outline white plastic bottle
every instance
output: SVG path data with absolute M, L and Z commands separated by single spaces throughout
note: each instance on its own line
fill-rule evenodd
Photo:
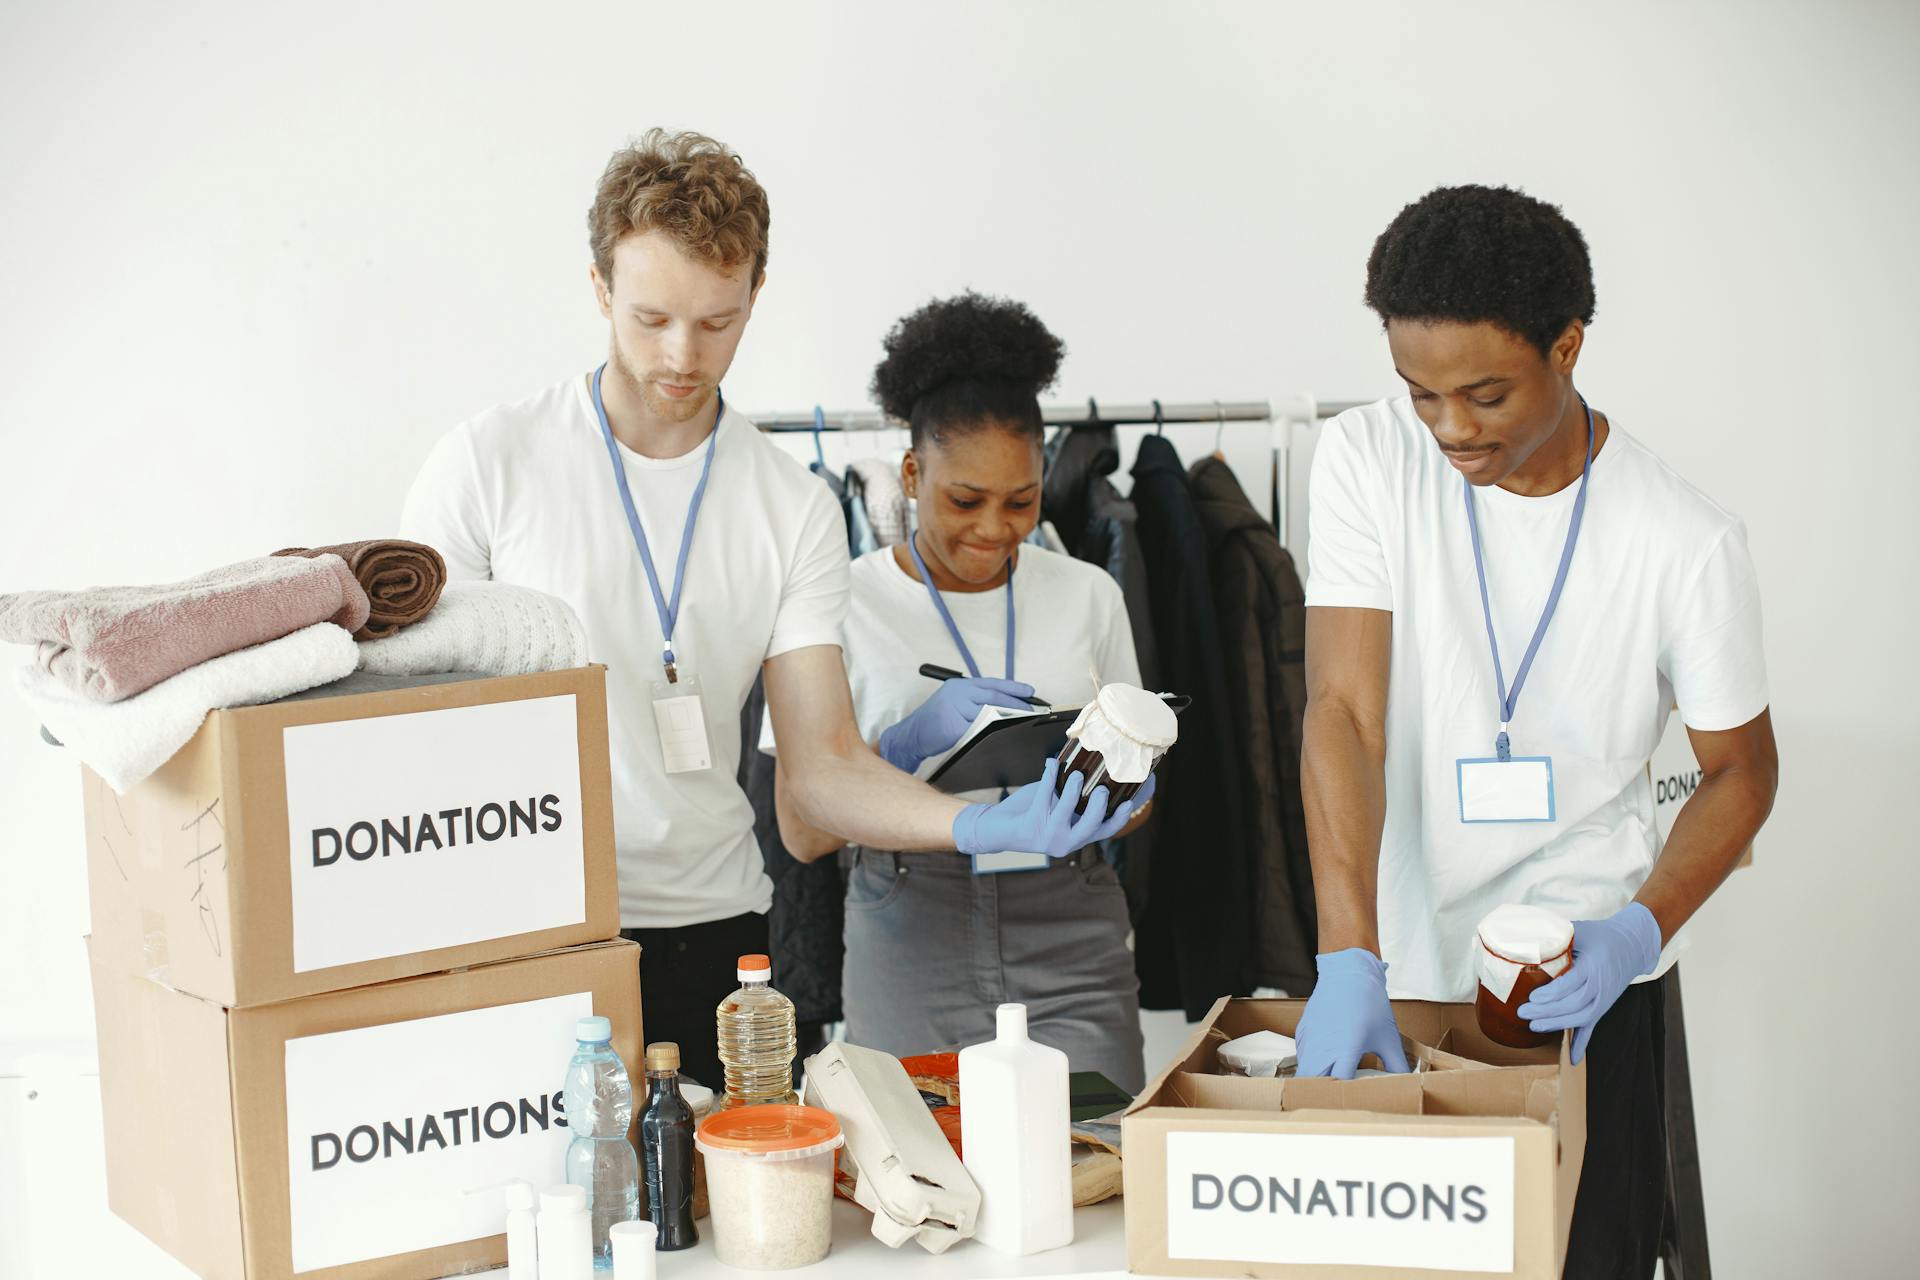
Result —
M 978 1185 L 982 1199 L 974 1237 L 1004 1254 L 1025 1255 L 1069 1245 L 1073 1239 L 1073 1221 L 1068 1062 L 1065 1053 L 1029 1039 L 1025 1005 L 1004 1003 L 997 1008 L 997 1039 L 963 1049 L 959 1056 L 963 1163 Z
M 540 1280 L 591 1280 L 594 1268 L 586 1190 L 576 1185 L 564 1184 L 542 1189 L 539 1197 L 540 1207 L 537 1224 L 539 1272 Z
M 508 1280 L 537 1280 L 538 1268 L 536 1233 L 535 1194 L 531 1185 L 524 1181 L 513 1181 L 504 1188 L 507 1211 L 507 1224 Z
M 613 1265 L 613 1280 L 658 1280 L 656 1252 L 657 1228 L 649 1218 L 614 1224 L 610 1231 Z

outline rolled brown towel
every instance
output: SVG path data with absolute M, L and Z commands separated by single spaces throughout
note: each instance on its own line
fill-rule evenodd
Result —
M 398 539 L 375 539 L 311 548 L 288 548 L 272 553 L 276 556 L 316 557 L 327 554 L 339 555 L 365 590 L 371 606 L 366 624 L 353 633 L 356 641 L 385 638 L 427 616 L 438 600 L 448 577 L 441 553 L 426 544 Z

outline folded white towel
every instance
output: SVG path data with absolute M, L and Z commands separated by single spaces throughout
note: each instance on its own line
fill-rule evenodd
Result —
M 103 778 L 117 793 L 124 793 L 153 773 L 193 736 L 211 710 L 266 702 L 340 679 L 354 672 L 358 654 L 350 633 L 333 623 L 316 623 L 286 636 L 205 661 L 123 700 L 106 704 L 73 692 L 56 677 L 32 664 L 15 670 L 16 685 L 32 711 L 51 734 Z
M 365 671 L 386 675 L 421 675 L 457 671 L 509 676 L 578 667 L 588 662 L 585 631 L 577 615 L 564 601 L 540 591 L 498 582 L 469 580 L 448 582 L 433 610 L 425 618 L 387 638 L 359 642 L 360 666 Z

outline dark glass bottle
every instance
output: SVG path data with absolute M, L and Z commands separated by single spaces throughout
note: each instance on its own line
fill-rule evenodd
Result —
M 679 1089 L 680 1052 L 676 1043 L 658 1042 L 647 1046 L 646 1057 L 648 1096 L 639 1124 L 649 1218 L 657 1228 L 656 1249 L 663 1251 L 686 1249 L 697 1243 L 698 1235 L 693 1212 L 694 1114 Z

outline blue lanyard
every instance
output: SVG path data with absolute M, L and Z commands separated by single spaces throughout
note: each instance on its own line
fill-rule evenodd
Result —
M 1508 730 L 1523 687 L 1563 591 L 1582 523 L 1593 456 L 1595 428 L 1592 410 L 1581 397 L 1587 420 L 1587 447 L 1579 490 L 1573 507 L 1568 533 L 1548 598 L 1510 690 L 1506 687 L 1490 606 L 1480 533 L 1476 515 L 1472 484 L 1464 480 L 1466 510 L 1488 637 L 1492 651 L 1500 703 L 1500 730 L 1496 739 L 1496 756 L 1504 762 L 1512 757 Z
M 698 513 L 706 490 L 724 414 L 723 394 L 716 387 L 716 414 L 701 473 L 688 508 L 670 600 L 664 597 L 650 547 L 635 506 L 625 468 L 603 404 L 601 382 L 605 363 L 594 372 L 592 385 L 594 405 L 613 468 L 614 477 L 634 542 L 638 550 L 657 611 L 663 640 L 663 664 L 668 683 L 677 683 L 676 659 L 671 644 L 680 609 L 685 573 Z
M 933 583 L 917 545 L 917 532 L 909 535 L 908 543 L 910 552 L 922 582 L 952 637 L 971 676 L 976 679 L 981 678 L 981 672 L 939 591 Z M 1015 609 L 1013 576 L 1015 559 L 1010 556 L 1008 563 L 1006 648 L 1006 680 L 1013 680 L 1015 668 Z

